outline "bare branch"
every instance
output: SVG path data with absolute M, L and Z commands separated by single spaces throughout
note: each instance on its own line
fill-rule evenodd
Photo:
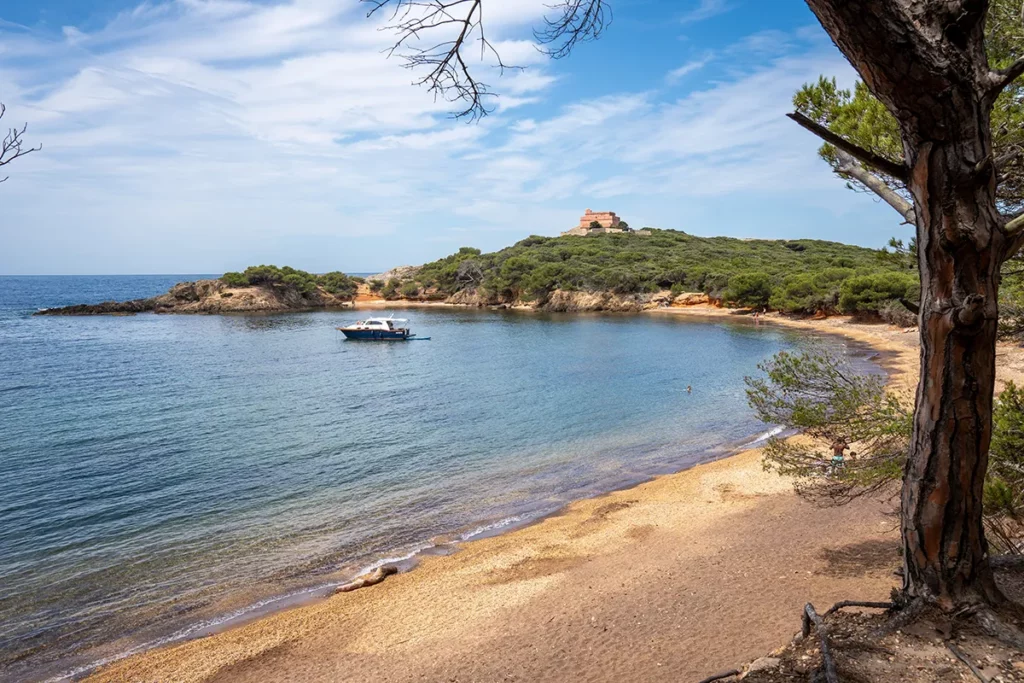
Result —
M 912 224 L 916 223 L 916 215 L 913 205 L 886 184 L 883 180 L 863 166 L 857 159 L 841 149 L 837 149 L 836 156 L 838 163 L 835 169 L 839 174 L 855 179 L 874 193 L 898 212 L 903 217 L 905 221 Z
M 865 164 L 905 183 L 908 178 L 908 171 L 903 165 L 894 163 L 874 153 L 864 149 L 850 142 L 799 112 L 794 112 L 786 115 L 791 119 L 826 142 L 854 157 Z
M 397 37 L 395 43 L 385 52 L 389 55 L 400 55 L 407 68 L 428 70 L 414 84 L 425 86 L 437 98 L 466 104 L 464 108 L 454 114 L 456 118 L 476 119 L 491 112 L 493 99 L 498 96 L 474 73 L 475 62 L 483 62 L 490 55 L 500 75 L 506 70 L 523 68 L 503 63 L 498 51 L 485 35 L 483 19 L 483 0 L 359 0 L 371 6 L 366 16 L 371 16 L 387 8 L 392 10 L 390 22 L 382 29 L 393 31 Z M 606 0 L 559 0 L 551 7 L 553 18 L 545 18 L 546 28 L 535 33 L 537 41 L 554 47 L 545 51 L 550 57 L 565 57 L 578 42 L 596 39 L 611 21 L 611 11 Z M 480 52 L 471 56 L 469 50 L 477 47 Z
M 27 129 L 27 123 L 20 128 L 10 128 L 0 144 L 0 167 L 3 167 L 17 159 L 33 152 L 41 150 L 43 146 L 33 147 L 25 147 L 23 136 Z M 0 102 L 0 119 L 2 119 L 6 111 L 5 106 Z M 1 183 L 7 180 L 9 176 L 4 176 L 0 181 Z
M 389 6 L 393 8 L 391 23 L 383 28 L 397 33 L 397 40 L 386 52 L 390 56 L 401 52 L 407 68 L 414 69 L 427 68 L 428 72 L 414 83 L 425 86 L 434 96 L 449 102 L 464 102 L 466 107 L 453 115 L 457 118 L 468 117 L 474 120 L 492 111 L 487 101 L 495 97 L 485 82 L 477 80 L 470 70 L 467 48 L 479 45 L 481 62 L 488 54 L 493 56 L 500 71 L 514 67 L 503 63 L 498 53 L 484 33 L 482 0 L 360 0 L 371 5 L 370 16 Z M 440 36 L 428 47 L 420 47 L 420 40 Z
M 556 5 L 552 5 L 548 8 L 556 11 L 557 19 L 545 18 L 545 29 L 533 32 L 537 41 L 546 45 L 554 46 L 543 51 L 555 60 L 567 56 L 577 43 L 598 39 L 612 19 L 611 7 L 603 0 L 563 0 Z

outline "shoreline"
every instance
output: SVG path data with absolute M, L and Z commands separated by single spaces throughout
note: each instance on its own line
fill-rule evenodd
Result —
M 203 637 L 174 642 L 120 659 L 93 672 L 89 680 L 132 680 L 172 677 L 176 680 L 207 680 L 225 666 L 232 666 L 241 661 L 258 661 L 262 654 L 281 646 L 275 639 L 257 636 L 238 652 L 239 641 L 245 642 L 248 631 L 262 632 L 276 621 L 303 620 L 304 615 L 328 611 L 353 596 L 328 596 L 291 606 L 277 605 L 269 611 L 231 622 Z M 572 501 L 549 514 L 464 540 L 458 544 L 458 553 L 416 553 L 417 571 L 404 573 L 387 581 L 385 586 L 357 592 L 354 596 L 373 595 L 378 600 L 390 590 L 388 586 L 413 581 L 426 568 L 447 562 L 459 566 L 479 555 L 478 548 L 492 542 L 508 543 L 518 535 L 535 535 L 555 520 L 573 522 L 577 517 L 600 505 L 601 501 L 628 497 L 646 489 L 684 484 L 709 470 L 748 475 L 751 464 L 759 466 L 759 450 L 748 447 L 757 441 L 749 441 L 746 448 L 741 447 L 708 463 L 699 463 L 681 471 L 660 475 L 591 497 Z M 894 342 L 904 340 L 902 331 L 894 332 L 886 325 L 870 326 L 843 320 L 823 325 L 823 321 L 781 319 L 773 316 L 765 319 L 765 323 L 812 330 L 817 333 L 842 335 L 846 339 L 867 344 L 882 356 L 878 362 L 890 374 L 890 380 L 915 374 L 917 346 Z M 738 318 L 732 310 L 700 306 L 644 311 L 652 314 L 681 315 L 697 318 Z M 770 494 L 740 491 L 737 497 L 772 495 L 795 499 L 788 481 L 772 474 L 769 481 L 758 481 L 758 486 L 769 488 Z M 426 306 L 461 307 L 455 304 L 422 303 Z M 898 334 L 894 341 L 877 334 L 884 329 L 891 338 Z M 409 302 L 386 302 L 401 307 Z M 189 663 L 181 664 L 179 656 Z

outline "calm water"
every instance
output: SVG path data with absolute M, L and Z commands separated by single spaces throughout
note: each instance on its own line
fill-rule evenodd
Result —
M 345 342 L 335 326 L 354 317 L 346 312 L 253 316 L 29 317 L 38 307 L 155 295 L 186 277 L 173 276 L 0 278 L 0 679 L 43 679 L 172 638 L 197 635 L 259 607 L 272 607 L 321 591 L 376 563 L 536 518 L 569 501 L 709 459 L 765 431 L 745 405 L 742 378 L 775 351 L 802 343 L 797 336 L 771 327 L 687 322 L 651 316 L 551 316 L 459 310 L 395 311 L 430 341 L 384 344 Z

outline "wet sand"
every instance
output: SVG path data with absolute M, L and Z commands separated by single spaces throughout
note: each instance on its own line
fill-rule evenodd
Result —
M 881 599 L 896 584 L 897 536 L 890 502 L 863 499 L 842 508 L 819 509 L 795 497 L 787 480 L 762 470 L 759 451 L 754 450 L 611 494 L 570 504 L 561 514 L 504 535 L 466 543 L 455 555 L 425 558 L 418 568 L 371 587 L 272 615 L 222 633 L 128 658 L 93 674 L 92 681 L 689 681 L 740 665 L 785 644 L 799 627 L 799 611 L 807 600 L 823 605 L 842 599 Z M 909 388 L 916 376 L 918 336 L 886 325 L 857 325 L 846 319 L 799 321 L 769 319 L 773 323 L 841 334 L 879 349 L 897 385 Z M 662 309 L 654 314 L 718 317 L 732 314 L 715 308 Z M 1024 355 L 1010 348 L 1005 364 L 1024 368 Z

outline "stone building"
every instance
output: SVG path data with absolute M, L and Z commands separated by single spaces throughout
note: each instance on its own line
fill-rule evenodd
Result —
M 583 236 L 606 233 L 621 233 L 626 231 L 621 227 L 622 222 L 615 212 L 595 212 L 588 208 L 580 219 L 579 224 L 571 230 L 561 233 L 564 236 Z M 641 230 L 636 234 L 649 235 L 651 231 Z

